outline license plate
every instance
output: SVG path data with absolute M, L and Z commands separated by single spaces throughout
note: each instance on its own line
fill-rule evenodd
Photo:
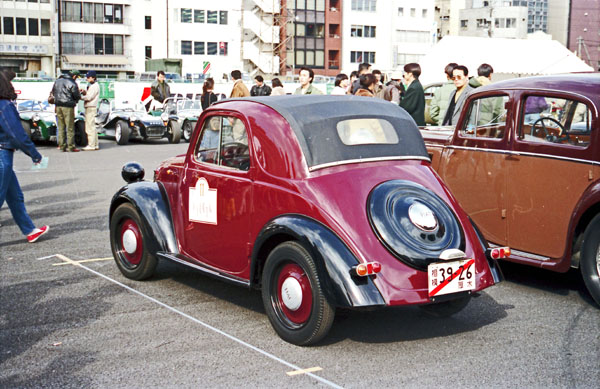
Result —
M 428 265 L 428 285 L 429 297 L 437 296 L 471 290 L 475 290 L 475 272 L 474 259 L 467 259 L 458 261 L 434 263 Z

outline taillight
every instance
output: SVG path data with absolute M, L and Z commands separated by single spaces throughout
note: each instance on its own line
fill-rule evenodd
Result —
M 366 263 L 363 263 L 356 266 L 354 268 L 356 275 L 361 276 L 366 276 L 373 275 L 380 272 L 381 270 L 381 264 L 377 262 L 370 262 Z
M 496 248 L 491 248 L 487 250 L 488 252 L 489 257 L 493 259 L 503 259 L 509 257 L 511 254 L 511 249 L 508 247 L 498 247 Z

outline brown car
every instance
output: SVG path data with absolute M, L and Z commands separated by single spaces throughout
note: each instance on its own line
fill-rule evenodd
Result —
M 600 305 L 600 75 L 596 73 L 524 78 L 504 81 L 476 89 L 467 99 L 456 128 L 427 127 L 421 130 L 435 169 L 482 232 L 491 245 L 510 246 L 512 250 L 510 261 L 536 266 L 559 272 L 565 272 L 572 267 L 580 269 L 586 285 L 595 301 Z

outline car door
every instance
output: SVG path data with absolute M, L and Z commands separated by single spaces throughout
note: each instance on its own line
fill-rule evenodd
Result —
M 184 225 L 182 251 L 188 256 L 196 260 L 235 275 L 242 276 L 248 274 L 250 252 L 249 235 L 253 196 L 253 169 L 250 162 L 250 157 L 247 128 L 242 118 L 233 114 L 216 114 L 205 118 L 203 126 L 193 146 L 193 152 L 188 154 L 187 165 L 180 180 L 181 215 Z
M 506 108 L 510 96 L 503 94 L 488 95 L 467 101 L 466 113 L 455 132 L 451 145 L 444 150 L 440 167 L 440 174 L 455 196 L 464 210 L 468 213 L 488 240 L 496 244 L 505 245 L 507 241 L 506 224 L 506 200 L 504 194 L 507 178 L 507 156 L 509 145 L 509 116 Z
M 514 153 L 508 166 L 507 198 L 508 206 L 508 243 L 511 249 L 519 251 L 521 255 L 538 259 L 561 258 L 564 254 L 569 226 L 574 209 L 582 194 L 594 179 L 594 149 L 590 138 L 597 135 L 592 133 L 593 107 L 580 96 L 570 96 L 563 93 L 539 92 L 528 92 L 521 95 L 520 114 L 518 120 L 518 129 L 514 147 Z

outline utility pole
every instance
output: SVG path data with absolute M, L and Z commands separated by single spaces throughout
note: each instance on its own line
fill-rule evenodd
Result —
M 578 52 L 577 50 L 578 57 L 585 61 L 583 58 L 583 50 L 585 50 L 586 55 L 588 64 L 592 66 L 593 66 L 592 63 L 591 59 L 587 46 L 583 37 L 579 36 L 577 39 L 578 47 Z

